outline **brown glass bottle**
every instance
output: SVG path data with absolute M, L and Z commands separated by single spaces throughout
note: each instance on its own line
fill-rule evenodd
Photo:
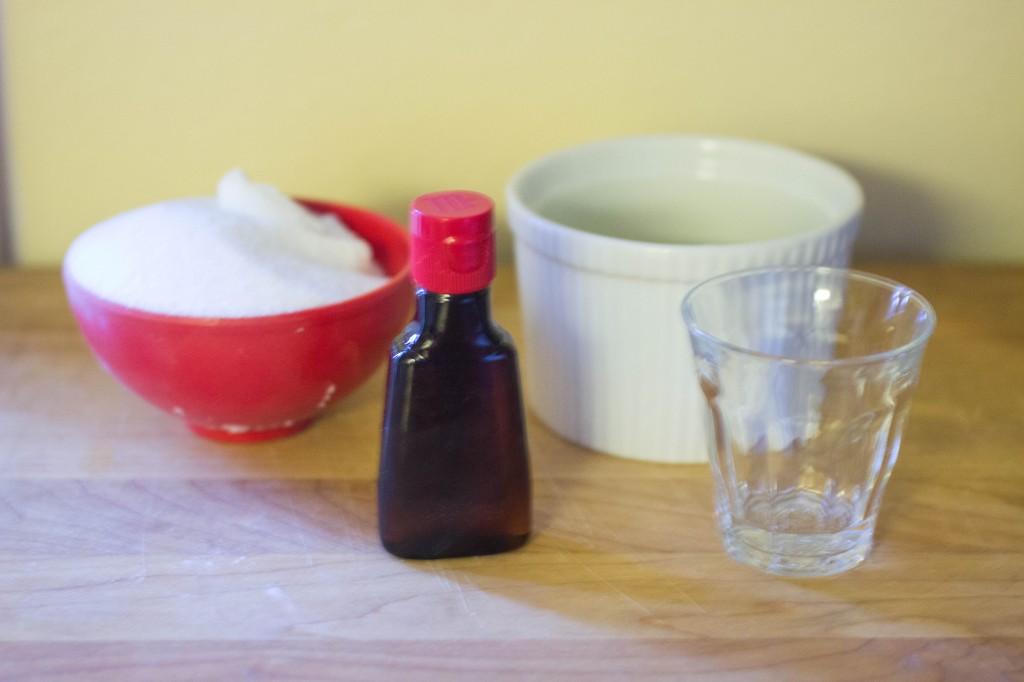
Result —
M 493 235 L 490 225 L 492 205 L 484 195 L 463 192 L 428 195 L 414 202 L 412 223 L 413 277 L 418 282 L 416 319 L 392 345 L 384 413 L 378 492 L 379 527 L 382 543 L 388 551 L 403 558 L 426 559 L 496 553 L 516 549 L 528 539 L 531 522 L 530 475 L 516 352 L 511 339 L 491 318 L 489 283 L 493 275 Z M 423 238 L 446 245 L 437 251 L 416 242 Z

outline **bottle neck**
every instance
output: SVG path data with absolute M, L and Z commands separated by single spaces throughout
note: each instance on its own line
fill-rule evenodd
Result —
M 416 293 L 417 301 L 417 319 L 420 323 L 423 332 L 429 334 L 445 333 L 452 334 L 471 334 L 486 331 L 492 327 L 489 288 L 463 294 L 450 294 L 438 293 L 419 288 Z

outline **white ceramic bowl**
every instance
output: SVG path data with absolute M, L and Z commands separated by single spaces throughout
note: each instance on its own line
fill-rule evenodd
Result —
M 528 403 L 539 418 L 566 439 L 612 455 L 659 462 L 706 462 L 703 398 L 694 375 L 688 337 L 679 311 L 683 296 L 696 284 L 715 275 L 751 267 L 777 265 L 848 265 L 863 206 L 861 187 L 848 173 L 824 160 L 779 146 L 730 138 L 667 135 L 609 139 L 563 150 L 536 161 L 515 175 L 506 189 L 509 220 L 515 239 L 515 256 L 524 326 L 524 365 Z

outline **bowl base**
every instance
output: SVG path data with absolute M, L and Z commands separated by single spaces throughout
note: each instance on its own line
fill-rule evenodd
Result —
M 209 427 L 193 423 L 187 423 L 188 427 L 199 436 L 215 441 L 229 443 L 252 443 L 269 441 L 289 436 L 300 432 L 308 428 L 313 423 L 314 417 L 282 426 L 263 429 L 245 429 L 237 427 Z

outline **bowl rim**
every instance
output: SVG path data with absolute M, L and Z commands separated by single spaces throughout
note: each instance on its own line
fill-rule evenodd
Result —
M 804 243 L 838 231 L 859 219 L 864 207 L 864 192 L 858 181 L 842 167 L 817 155 L 774 143 L 737 137 L 699 134 L 669 134 L 623 136 L 595 140 L 563 148 L 534 160 L 516 172 L 506 185 L 506 199 L 509 215 L 509 226 L 514 235 L 542 253 L 548 252 L 543 246 L 545 239 L 571 240 L 590 249 L 641 250 L 648 254 L 659 253 L 669 256 L 680 253 L 709 254 L 748 248 Z M 524 183 L 532 176 L 548 165 L 584 152 L 605 148 L 660 144 L 687 146 L 696 150 L 709 145 L 757 153 L 768 153 L 800 163 L 811 164 L 845 186 L 850 202 L 849 208 L 827 226 L 794 234 L 748 241 L 692 244 L 636 240 L 594 233 L 570 226 L 547 217 L 528 205 L 521 195 Z M 530 217 L 530 225 L 526 226 L 511 218 L 517 214 Z

